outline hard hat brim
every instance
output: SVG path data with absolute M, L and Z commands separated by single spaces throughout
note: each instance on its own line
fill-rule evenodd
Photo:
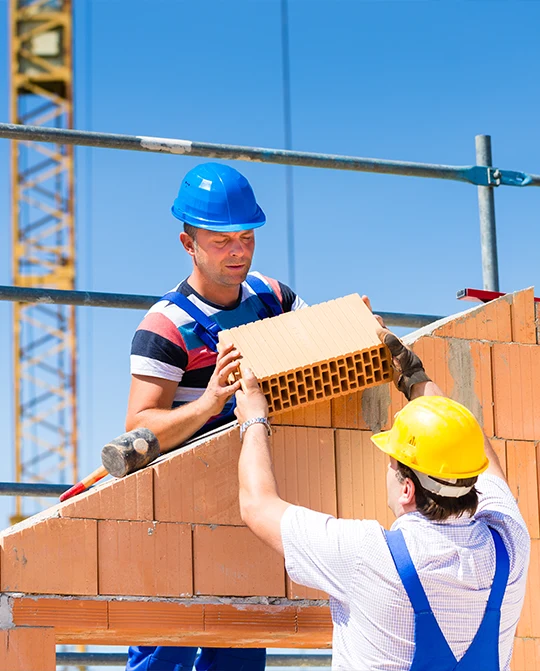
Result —
M 382 451 L 390 456 L 393 456 L 389 450 L 388 444 L 389 442 L 389 431 L 385 431 L 371 436 L 371 441 Z
M 249 230 L 261 227 L 266 223 L 266 217 L 263 211 L 259 206 L 256 215 L 250 221 L 234 223 L 222 223 L 214 221 L 206 221 L 202 219 L 190 216 L 187 212 L 178 212 L 173 205 L 171 208 L 171 212 L 175 218 L 194 227 L 216 232 L 236 232 L 245 230 Z

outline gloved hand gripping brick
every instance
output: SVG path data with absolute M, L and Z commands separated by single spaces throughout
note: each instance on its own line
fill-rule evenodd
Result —
M 387 329 L 383 328 L 378 331 L 379 338 L 388 347 L 392 355 L 392 362 L 396 375 L 394 379 L 397 388 L 410 400 L 412 386 L 420 382 L 426 382 L 430 380 L 424 369 L 421 359 L 411 350 L 405 346 L 401 340 Z

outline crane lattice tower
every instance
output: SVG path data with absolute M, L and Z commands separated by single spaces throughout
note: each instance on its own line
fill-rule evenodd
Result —
M 16 480 L 24 482 L 77 482 L 76 337 L 75 308 L 71 306 L 15 303 L 13 317 L 14 341 L 15 453 Z M 74 194 L 73 147 L 18 141 L 12 143 L 11 165 L 12 177 L 12 217 L 13 283 L 22 287 L 43 287 L 72 290 L 75 283 Z M 13 123 L 71 129 L 73 122 L 72 0 L 10 0 L 11 62 L 11 87 L 10 118 Z M 31 502 L 17 499 L 14 522 L 30 513 Z

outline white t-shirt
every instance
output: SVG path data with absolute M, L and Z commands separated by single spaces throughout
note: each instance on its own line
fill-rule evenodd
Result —
M 409 671 L 414 653 L 414 613 L 391 556 L 381 525 L 377 521 L 340 519 L 297 506 L 290 506 L 283 515 L 281 527 L 287 571 L 295 582 L 329 592 L 333 625 L 333 669 L 352 671 Z M 499 646 L 500 670 L 509 670 L 513 639 L 523 603 L 530 548 L 529 534 L 510 489 L 504 480 L 492 475 L 481 475 L 478 480 L 479 506 L 474 518 L 456 518 L 438 523 L 429 521 L 417 512 L 405 514 L 394 522 L 392 529 L 401 529 L 410 554 L 436 619 L 458 662 L 469 647 L 483 617 L 495 570 L 495 550 L 488 524 L 501 534 L 510 559 L 510 575 L 502 607 Z

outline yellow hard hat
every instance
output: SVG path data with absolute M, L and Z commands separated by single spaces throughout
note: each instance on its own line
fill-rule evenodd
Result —
M 474 415 L 461 404 L 448 398 L 439 396 L 422 396 L 408 403 L 396 416 L 391 430 L 374 435 L 371 439 L 381 450 L 405 465 L 422 473 L 445 480 L 470 478 L 479 475 L 488 467 L 489 461 L 485 454 L 483 432 Z

